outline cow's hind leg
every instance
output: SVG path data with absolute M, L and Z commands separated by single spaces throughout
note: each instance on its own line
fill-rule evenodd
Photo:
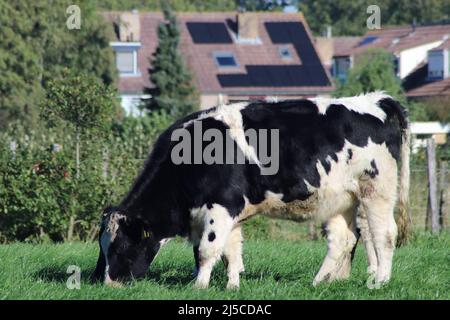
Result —
M 360 208 L 367 219 L 368 227 L 373 245 L 376 256 L 377 265 L 375 279 L 375 284 L 382 284 L 388 282 L 391 276 L 392 260 L 395 247 L 397 232 L 397 227 L 394 218 L 394 209 L 396 200 L 397 184 L 397 168 L 394 158 L 390 157 L 381 158 L 372 161 L 378 169 L 375 174 L 369 175 L 370 178 L 363 179 L 360 183 L 361 192 L 360 197 Z M 369 262 L 369 267 L 375 262 Z M 372 266 L 370 271 L 375 271 Z
M 357 241 L 355 221 L 355 208 L 351 208 L 346 212 L 333 217 L 327 222 L 327 232 L 328 248 L 326 256 L 319 271 L 313 281 L 313 285 L 316 285 L 323 281 L 332 281 L 336 279 L 343 279 L 349 277 L 351 266 L 351 257 L 352 251 Z
M 361 237 L 365 247 L 368 263 L 367 273 L 371 275 L 376 275 L 378 262 L 377 263 L 377 258 L 372 238 L 372 235 L 370 231 L 366 213 L 362 207 L 359 209 L 358 224 L 360 231 Z
M 394 205 L 391 200 L 385 199 L 381 198 L 364 201 L 364 209 L 367 213 L 367 218 L 370 232 L 372 237 L 373 245 L 377 260 L 377 266 L 375 274 L 375 283 L 382 284 L 387 282 L 390 280 L 392 264 L 392 260 L 395 247 L 397 232 L 397 227 L 394 218 Z M 369 271 L 374 272 L 373 266 Z
M 242 241 L 243 241 L 241 228 L 238 224 L 232 231 L 226 243 L 224 251 L 224 256 L 225 264 L 227 267 L 228 280 L 227 287 L 228 289 L 235 288 L 239 288 L 239 274 L 244 271 L 244 266 L 242 258 Z
M 203 214 L 203 231 L 199 245 L 198 251 L 199 265 L 199 270 L 195 285 L 198 288 L 206 288 L 208 287 L 212 270 L 217 261 L 222 256 L 226 244 L 233 227 L 233 220 L 225 207 L 214 203 L 209 209 L 206 205 L 202 208 Z

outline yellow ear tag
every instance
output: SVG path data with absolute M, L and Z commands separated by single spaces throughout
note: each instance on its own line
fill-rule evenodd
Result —
M 145 230 L 143 230 L 143 238 L 149 238 L 150 236 L 150 232 Z

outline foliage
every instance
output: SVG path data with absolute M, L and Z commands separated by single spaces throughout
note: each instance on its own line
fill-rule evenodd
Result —
M 393 62 L 391 54 L 382 49 L 371 49 L 359 57 L 354 67 L 349 72 L 347 81 L 344 83 L 337 81 L 337 88 L 334 94 L 337 96 L 351 96 L 360 94 L 366 92 L 370 92 L 380 90 L 384 91 L 399 100 L 402 104 L 408 108 L 410 121 L 428 121 L 428 117 L 426 108 L 422 103 L 413 101 L 407 102 L 403 92 L 400 79 L 395 75 Z
M 63 78 L 49 81 L 46 97 L 42 104 L 41 115 L 52 127 L 61 119 L 73 125 L 76 130 L 99 130 L 107 128 L 115 113 L 116 103 L 116 91 L 100 82 L 97 78 L 91 75 L 79 73 L 66 69 Z
M 110 28 L 97 14 L 96 9 L 92 2 L 87 0 L 78 1 L 81 11 L 82 18 L 81 29 L 69 30 L 66 26 L 66 8 L 73 3 L 69 0 L 49 1 L 10 1 L 0 0 L 0 65 L 0 129 L 5 129 L 9 121 L 20 120 L 25 121 L 27 128 L 32 128 L 36 125 L 39 112 L 38 107 L 45 95 L 46 85 L 49 80 L 62 78 L 64 74 L 64 68 L 69 68 L 90 73 L 106 84 L 113 84 L 116 74 L 112 50 L 109 45 L 108 32 Z
M 201 0 L 171 0 L 170 2 L 173 10 L 178 11 L 194 12 L 211 11 L 219 12 L 222 11 L 232 11 L 236 9 L 235 0 L 207 0 L 209 1 Z M 152 11 L 157 11 L 161 10 L 161 0 L 144 0 L 146 1 L 138 0 L 97 0 L 98 8 L 106 10 L 130 10 L 134 9 Z
M 341 1 L 317 0 L 303 0 L 300 4 L 300 9 L 305 15 L 310 27 L 315 34 L 321 34 L 327 26 L 333 26 L 333 35 L 337 36 L 346 35 L 364 35 L 367 31 L 366 22 L 370 15 L 365 11 L 369 5 L 375 4 L 380 7 L 381 19 L 381 26 L 396 25 L 407 25 L 416 21 L 417 24 L 422 24 L 429 23 L 450 18 L 450 6 L 447 0 L 431 0 L 427 1 L 417 0 L 386 0 L 374 2 L 369 0 L 353 1 L 339 0 Z
M 164 110 L 176 119 L 192 112 L 198 107 L 198 93 L 193 84 L 191 74 L 184 64 L 178 48 L 180 39 L 180 32 L 177 23 L 176 17 L 171 10 L 167 2 L 162 2 L 165 22 L 160 24 L 158 28 L 158 47 L 153 57 L 151 70 L 149 70 L 151 81 L 156 87 L 149 90 L 153 97 L 150 101 L 148 107 L 151 110 Z
M 347 82 L 339 84 L 335 94 L 338 96 L 350 96 L 360 94 L 364 92 L 369 92 L 378 90 L 382 90 L 398 98 L 402 98 L 402 89 L 400 80 L 395 75 L 391 54 L 381 49 L 372 49 L 361 55 L 359 60 L 356 64 L 349 72 Z
M 101 209 L 108 204 L 117 204 L 127 191 L 143 164 L 155 139 L 170 123 L 170 117 L 163 113 L 154 112 L 148 117 L 137 119 L 125 118 L 121 121 L 116 120 L 106 138 L 87 137 L 81 152 L 81 165 L 80 176 L 76 180 L 76 168 L 73 149 L 77 140 L 70 128 L 56 128 L 48 130 L 44 127 L 27 133 L 21 125 L 11 125 L 6 132 L 0 134 L 0 178 L 0 242 L 11 241 L 33 241 L 92 240 L 98 230 L 98 223 Z

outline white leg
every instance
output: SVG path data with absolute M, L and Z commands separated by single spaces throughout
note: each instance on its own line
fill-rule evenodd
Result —
M 358 225 L 360 229 L 361 237 L 364 244 L 368 260 L 368 264 L 367 273 L 371 275 L 376 275 L 378 262 L 373 242 L 372 235 L 370 231 L 366 213 L 362 207 L 361 207 L 359 211 L 360 213 L 358 217 Z
M 226 261 L 228 277 L 227 289 L 238 288 L 240 280 L 239 278 L 239 274 L 244 271 L 244 266 L 242 258 L 242 240 L 243 242 L 241 227 L 237 225 L 231 232 L 224 249 L 224 257 Z
M 397 232 L 397 227 L 394 218 L 394 206 L 389 200 L 381 199 L 370 201 L 366 206 L 368 213 L 367 217 L 370 231 L 372 237 L 378 264 L 376 272 L 375 282 L 379 284 L 387 283 L 391 278 L 392 260 L 395 247 Z
M 368 229 L 370 234 L 366 238 L 371 239 L 373 244 L 367 243 L 369 262 L 369 271 L 375 273 L 375 284 L 382 284 L 390 281 L 393 254 L 395 247 L 397 232 L 397 227 L 394 218 L 394 210 L 397 194 L 397 166 L 395 160 L 390 156 L 380 156 L 372 161 L 377 170 L 375 175 L 363 178 L 360 182 L 361 193 L 360 196 L 360 205 L 361 211 L 367 220 Z M 377 265 L 376 272 L 373 266 L 375 262 L 373 251 L 375 251 Z M 362 221 L 364 227 L 364 218 Z
M 342 215 L 338 215 L 330 219 L 327 223 L 327 229 L 328 249 L 327 254 L 318 273 L 314 279 L 313 285 L 316 285 L 323 281 L 332 281 L 336 279 L 341 279 L 346 278 L 350 274 L 351 258 L 351 252 L 357 240 L 354 224 L 354 208 Z
M 223 253 L 225 245 L 228 239 L 233 226 L 233 221 L 228 212 L 222 205 L 214 204 L 211 209 L 207 209 L 206 205 L 202 208 L 203 214 L 203 232 L 199 246 L 199 264 L 200 266 L 195 285 L 198 288 L 208 288 L 211 273 L 214 266 Z

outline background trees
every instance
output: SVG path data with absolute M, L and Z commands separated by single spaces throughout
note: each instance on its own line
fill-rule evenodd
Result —
M 56 1 L 10 1 L 0 0 L 0 75 L 0 130 L 4 130 L 7 124 L 14 120 L 19 120 L 25 123 L 27 128 L 37 127 L 38 107 L 45 95 L 49 79 L 57 79 L 63 77 L 63 70 L 67 68 L 76 69 L 90 74 L 109 85 L 114 83 L 116 75 L 113 52 L 109 45 L 108 33 L 110 28 L 98 15 L 95 6 L 92 1 L 83 0 L 78 2 L 81 9 L 82 22 L 80 30 L 70 30 L 66 28 L 66 8 L 72 3 L 68 0 Z
M 419 24 L 441 20 L 450 19 L 450 4 L 448 0 L 379 0 L 375 2 L 368 0 L 353 1 L 345 0 L 299 0 L 299 10 L 304 13 L 314 34 L 319 35 L 324 32 L 327 25 L 333 26 L 333 35 L 362 35 L 367 31 L 366 22 L 368 15 L 365 9 L 372 4 L 377 4 L 381 10 L 381 25 L 401 25 L 410 24 L 414 21 Z M 282 7 L 292 1 L 284 0 L 171 0 L 171 6 L 176 11 L 236 11 L 239 7 L 249 11 L 281 11 Z M 129 10 L 134 9 L 155 11 L 161 9 L 159 0 L 97 0 L 99 8 L 106 10 Z
M 152 98 L 146 107 L 151 110 L 163 110 L 175 118 L 179 118 L 192 112 L 198 108 L 198 94 L 193 83 L 191 74 L 185 65 L 178 49 L 180 38 L 180 34 L 176 18 L 167 2 L 162 2 L 165 22 L 159 25 L 158 30 L 158 47 L 151 61 L 150 78 L 155 85 L 155 89 L 148 90 L 152 94 Z

